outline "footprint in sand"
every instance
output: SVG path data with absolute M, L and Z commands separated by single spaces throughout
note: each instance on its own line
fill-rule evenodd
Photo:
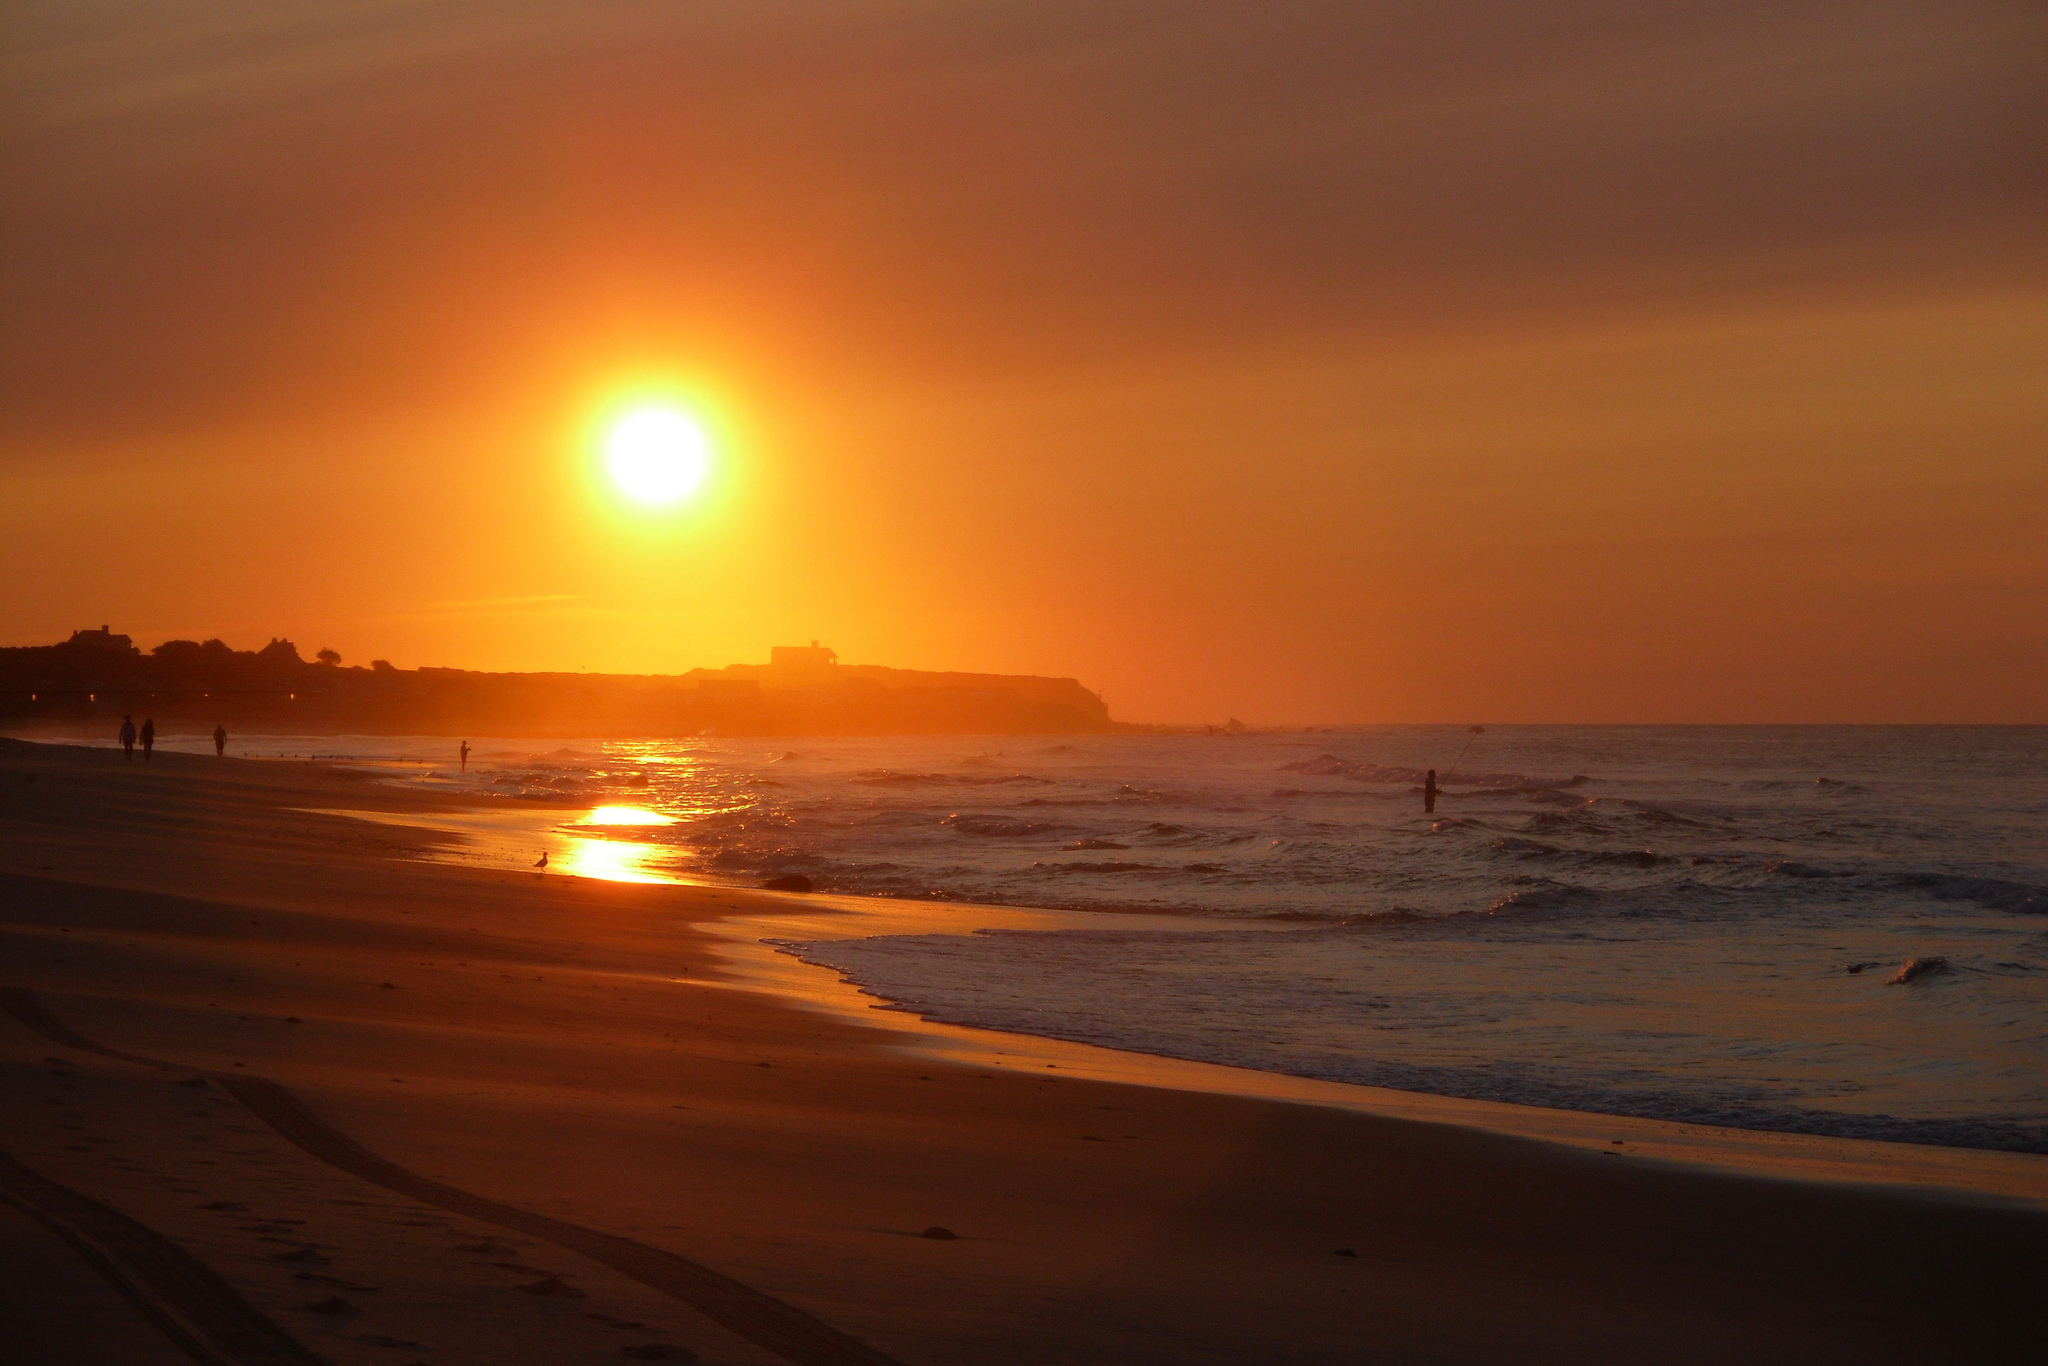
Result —
M 415 1341 L 378 1334 L 358 1334 L 356 1340 L 375 1346 L 388 1348 L 420 1350 L 424 1348 L 424 1344 Z
M 301 1271 L 294 1274 L 294 1279 L 329 1285 L 341 1289 L 362 1293 L 376 1292 L 380 1287 L 373 1285 L 353 1282 L 344 1278 L 307 1271 Z

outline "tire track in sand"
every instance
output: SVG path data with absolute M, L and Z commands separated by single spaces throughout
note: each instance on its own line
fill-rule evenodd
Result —
M 487 1199 L 420 1175 L 373 1154 L 313 1114 L 282 1085 L 253 1075 L 215 1072 L 119 1051 L 90 1040 L 48 1013 L 28 990 L 0 987 L 0 1006 L 26 1027 L 59 1045 L 162 1071 L 205 1075 L 291 1143 L 339 1170 L 428 1205 L 554 1243 L 691 1306 L 726 1329 L 800 1366 L 901 1366 L 895 1359 L 767 1294 L 672 1252 Z
M 0 1198 L 63 1239 L 147 1319 L 181 1349 L 205 1366 L 322 1366 L 323 1361 L 241 1297 L 218 1274 L 176 1244 L 123 1213 L 46 1178 L 0 1150 Z

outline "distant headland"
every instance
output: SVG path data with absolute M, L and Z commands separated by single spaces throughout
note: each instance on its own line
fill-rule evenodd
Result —
M 61 733 L 130 715 L 154 717 L 159 728 L 282 734 L 402 734 L 592 738 L 817 735 L 1101 733 L 1126 728 L 1112 721 L 1102 698 L 1071 678 L 932 672 L 840 664 L 834 651 L 818 644 L 773 647 L 769 663 L 667 675 L 478 672 L 451 668 L 399 669 L 382 660 L 350 667 L 331 649 L 304 660 L 293 642 L 277 637 L 258 650 L 234 650 L 220 640 L 170 640 L 146 653 L 104 625 L 48 646 L 0 648 L 0 726 L 16 733 Z

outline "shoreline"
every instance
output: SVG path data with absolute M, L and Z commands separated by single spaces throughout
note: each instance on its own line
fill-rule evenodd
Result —
M 1699 1124 L 1591 1110 L 1571 1110 L 1380 1087 L 1189 1059 L 1043 1035 L 946 1022 L 868 989 L 834 968 L 807 962 L 783 944 L 816 939 L 935 933 L 966 935 L 988 928 L 1054 930 L 1088 926 L 1092 912 L 954 902 L 918 902 L 835 893 L 780 893 L 695 877 L 640 872 L 632 859 L 626 879 L 746 894 L 785 905 L 773 915 L 726 915 L 699 925 L 719 939 L 723 956 L 741 986 L 852 1024 L 889 1031 L 909 1057 L 961 1067 L 1060 1072 L 1070 1077 L 1316 1107 L 1536 1141 L 1698 1170 L 1835 1185 L 1879 1187 L 2048 1210 L 2048 1154 Z M 637 841 L 566 836 L 548 813 L 577 807 L 490 811 L 431 828 L 479 843 L 481 859 L 491 861 L 509 835 L 633 849 Z M 1119 927 L 1185 928 L 1186 917 L 1152 917 L 1133 912 L 1118 914 Z M 332 814 L 420 827 L 406 816 L 336 810 Z M 619 871 L 579 872 L 572 857 L 559 876 L 617 877 Z
M 730 916 L 711 923 L 742 985 L 839 1019 L 892 1031 L 908 1056 L 960 1066 L 1060 1071 L 1062 1076 L 1323 1108 L 1548 1143 L 1583 1152 L 1606 1152 L 1690 1169 L 1832 1185 L 1869 1186 L 2048 1210 L 2048 1155 L 1702 1125 L 1594 1111 L 1564 1110 L 1363 1085 L 1172 1057 L 1035 1034 L 994 1030 L 935 1019 L 869 991 L 835 969 L 805 962 L 762 931 L 785 931 L 795 919 L 824 924 L 827 917 L 858 915 L 866 908 L 839 903 L 822 915 Z M 914 903 L 896 903 L 896 914 L 922 909 Z M 911 932 L 907 924 L 880 933 Z

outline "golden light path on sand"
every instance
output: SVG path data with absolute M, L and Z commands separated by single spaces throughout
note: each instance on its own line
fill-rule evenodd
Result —
M 633 838 L 630 834 L 601 834 L 596 832 L 643 830 L 677 824 L 675 817 L 637 807 L 604 804 L 574 815 L 558 807 L 524 807 L 501 810 L 456 810 L 423 817 L 340 809 L 323 813 L 443 833 L 456 837 L 427 856 L 428 860 L 503 871 L 521 869 L 547 875 L 588 877 L 608 881 L 654 883 L 683 881 L 664 866 L 675 853 L 670 847 Z M 545 868 L 538 866 L 542 852 L 546 854 Z
M 675 880 L 649 866 L 651 857 L 658 852 L 647 845 L 624 841 L 569 837 L 562 853 L 550 857 L 549 871 L 610 881 L 654 883 Z

